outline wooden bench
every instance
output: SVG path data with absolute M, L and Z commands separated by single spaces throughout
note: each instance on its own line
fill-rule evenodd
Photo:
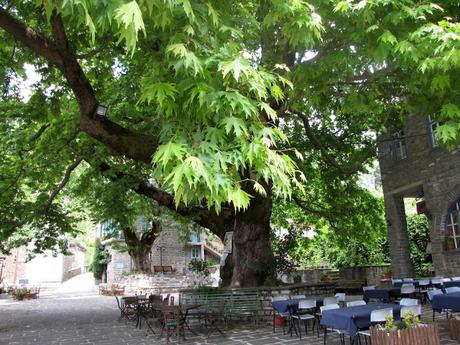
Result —
M 154 273 L 171 273 L 176 271 L 172 266 L 168 265 L 169 266 L 153 266 L 153 269 Z

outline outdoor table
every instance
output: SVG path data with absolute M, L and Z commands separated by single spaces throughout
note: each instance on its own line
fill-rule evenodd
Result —
M 453 292 L 453 293 L 434 295 L 431 302 L 432 306 L 432 309 L 437 310 L 442 310 L 447 309 L 453 311 L 451 312 L 456 312 L 460 311 L 460 292 Z
M 367 302 L 371 299 L 377 299 L 384 302 L 388 302 L 390 299 L 390 297 L 396 297 L 400 295 L 401 289 L 397 287 L 392 287 L 394 288 L 377 288 L 373 289 L 365 290 L 363 294 L 363 299 Z
M 415 288 L 418 288 L 419 286 L 419 280 L 414 280 L 410 281 L 396 282 L 393 283 L 393 287 L 395 287 L 399 288 L 404 284 L 413 284 Z
M 394 319 L 396 320 L 400 319 L 400 306 L 395 304 L 386 304 L 380 303 L 378 304 L 371 304 L 328 310 L 323 311 L 320 323 L 322 326 L 346 331 L 352 338 L 356 338 L 357 332 L 361 329 L 366 329 L 371 325 L 370 318 L 371 312 L 374 310 L 392 308 Z
M 281 300 L 272 302 L 272 305 L 275 310 L 280 313 L 284 313 L 288 311 L 288 307 L 290 306 L 295 310 L 297 310 L 300 301 L 303 300 L 316 300 L 316 303 L 317 307 L 321 306 L 323 303 L 323 297 L 317 296 L 308 296 L 306 297 L 301 299 L 297 299 Z
M 443 282 L 443 288 L 452 287 L 460 287 L 460 281 L 447 281 Z

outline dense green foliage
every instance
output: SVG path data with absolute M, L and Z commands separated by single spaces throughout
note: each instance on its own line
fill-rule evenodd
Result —
M 358 186 L 356 173 L 366 172 L 375 152 L 375 135 L 396 128 L 408 113 L 422 110 L 442 122 L 437 131 L 442 141 L 451 146 L 460 136 L 459 73 L 459 14 L 457 1 L 373 0 L 364 1 L 314 0 L 276 0 L 242 1 L 235 0 L 39 1 L 0 1 L 0 71 L 3 82 L 0 109 L 0 241 L 5 249 L 33 240 L 38 250 L 65 244 L 67 236 L 75 233 L 78 211 L 89 209 L 93 220 L 115 219 L 120 224 L 129 224 L 139 210 L 151 210 L 160 204 L 190 217 L 221 236 L 240 220 L 246 221 L 245 212 L 257 203 L 269 200 L 265 213 L 249 223 L 268 228 L 272 197 L 276 204 L 274 222 L 281 227 L 291 217 L 298 224 L 312 224 L 318 232 L 316 239 L 297 238 L 318 249 L 304 264 L 319 263 L 322 256 L 332 265 L 355 264 L 382 260 L 378 253 L 384 229 L 381 204 Z M 32 64 L 41 78 L 29 100 L 22 99 L 15 78 L 23 74 L 24 62 Z M 320 237 L 336 244 L 347 243 L 346 251 L 321 246 Z M 98 103 L 109 107 L 108 117 L 101 119 L 93 114 Z M 262 248 L 269 259 L 267 243 L 259 244 L 256 238 L 253 248 L 245 248 L 254 255 Z M 247 274 L 263 271 L 262 261 L 257 256 Z
M 109 254 L 105 247 L 99 243 L 95 245 L 95 248 L 91 264 L 90 269 L 93 274 L 93 275 L 96 280 L 101 280 L 102 278 L 108 262 L 110 261 Z
M 408 236 L 410 243 L 410 257 L 414 268 L 415 276 L 428 276 L 432 275 L 432 263 L 429 256 L 426 251 L 428 243 L 430 242 L 430 236 L 426 216 L 424 215 L 411 215 L 407 217 Z

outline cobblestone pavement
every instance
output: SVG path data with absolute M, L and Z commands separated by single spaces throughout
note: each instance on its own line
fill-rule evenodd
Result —
M 43 294 L 38 300 L 28 300 L 19 302 L 11 300 L 8 296 L 0 295 L 0 345 L 34 345 L 38 344 L 49 345 L 88 345 L 92 344 L 103 345 L 137 345 L 166 344 L 165 337 L 158 339 L 159 329 L 155 329 L 156 335 L 150 333 L 146 336 L 146 328 L 136 329 L 133 323 L 118 321 L 119 313 L 116 306 L 115 298 L 106 296 L 99 296 L 93 293 L 79 294 Z M 301 341 L 294 335 L 283 335 L 281 329 L 274 333 L 269 325 L 259 326 L 257 332 L 248 325 L 238 325 L 225 330 L 226 338 L 214 331 L 208 338 L 202 330 L 198 330 L 198 337 L 186 331 L 186 340 L 183 344 L 197 345 L 204 344 L 216 344 L 220 345 L 237 344 L 260 345 L 264 344 L 323 345 L 323 338 L 310 333 L 306 338 L 304 333 Z M 440 326 L 443 345 L 457 344 L 448 337 L 445 317 L 438 315 L 437 320 Z M 431 322 L 431 311 L 430 307 L 424 307 L 423 322 Z M 338 345 L 339 341 L 337 335 L 331 333 L 327 341 L 327 345 Z

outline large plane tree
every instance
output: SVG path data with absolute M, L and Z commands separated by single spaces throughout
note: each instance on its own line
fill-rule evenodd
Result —
M 234 248 L 229 263 L 228 283 L 234 286 L 259 285 L 271 279 L 270 218 L 274 199 L 295 196 L 294 200 L 308 212 L 314 209 L 315 195 L 308 191 L 308 179 L 324 174 L 331 175 L 331 187 L 345 190 L 351 176 L 363 170 L 373 154 L 373 133 L 381 131 L 408 111 L 428 110 L 444 121 L 438 130 L 449 143 L 458 137 L 458 106 L 456 70 L 458 65 L 458 5 L 453 1 L 444 1 L 442 5 L 423 1 L 303 1 L 299 0 L 217 1 L 186 0 L 88 1 L 2 1 L 0 9 L 0 54 L 3 89 L 1 109 L 1 196 L 0 209 L 2 242 L 14 235 L 16 242 L 33 240 L 38 249 L 54 245 L 61 234 L 71 232 L 71 202 L 62 194 L 73 175 L 97 174 L 109 188 L 120 183 L 137 193 L 146 196 L 209 229 L 223 239 L 227 231 L 233 231 Z M 28 103 L 17 98 L 22 86 L 15 79 L 26 62 L 33 65 L 42 78 Z M 91 188 L 92 178 L 79 178 L 80 188 Z M 109 108 L 107 114 L 99 107 L 101 103 Z

